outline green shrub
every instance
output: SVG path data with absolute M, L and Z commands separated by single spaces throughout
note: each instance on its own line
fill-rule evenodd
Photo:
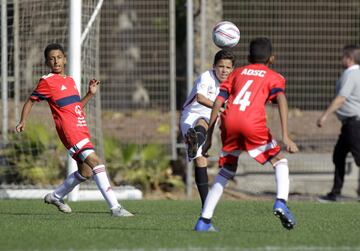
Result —
M 118 185 L 123 184 L 129 184 L 134 185 L 142 189 L 143 191 L 160 190 L 170 191 L 175 189 L 179 189 L 184 187 L 181 177 L 172 175 L 170 164 L 170 160 L 165 150 L 163 145 L 155 144 L 149 144 L 142 147 L 132 144 L 123 145 L 113 138 L 104 138 L 104 147 L 105 157 L 109 174 L 114 183 Z
M 44 124 L 34 123 L 28 123 L 26 129 L 23 133 L 11 135 L 11 140 L 2 153 L 9 162 L 9 167 L 4 171 L 5 177 L 7 183 L 36 184 L 44 185 L 49 184 L 54 184 L 64 177 L 66 170 L 65 171 L 64 161 L 60 158 L 66 156 L 65 151 L 62 145 L 54 131 L 50 130 Z

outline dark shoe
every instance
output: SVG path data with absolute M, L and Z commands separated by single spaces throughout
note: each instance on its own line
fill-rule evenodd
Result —
M 324 196 L 319 196 L 318 199 L 319 202 L 327 203 L 328 202 L 334 202 L 338 201 L 337 195 L 331 192 L 326 195 Z
M 185 137 L 186 138 L 186 142 L 188 146 L 187 150 L 188 158 L 191 159 L 195 158 L 198 150 L 198 139 L 196 131 L 192 128 L 189 128 Z

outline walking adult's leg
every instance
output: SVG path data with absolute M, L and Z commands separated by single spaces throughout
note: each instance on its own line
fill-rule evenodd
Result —
M 341 191 L 343 186 L 345 173 L 346 157 L 350 150 L 350 145 L 346 136 L 346 132 L 347 128 L 343 124 L 342 131 L 336 144 L 334 148 L 333 157 L 333 162 L 335 166 L 333 187 L 330 194 L 337 196 L 341 194 Z

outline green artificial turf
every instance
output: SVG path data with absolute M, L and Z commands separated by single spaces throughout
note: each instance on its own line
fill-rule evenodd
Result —
M 135 213 L 135 217 L 125 218 L 111 218 L 105 202 L 77 202 L 69 203 L 73 210 L 73 214 L 62 214 L 54 206 L 45 204 L 40 200 L 0 200 L 0 250 L 125 250 L 141 251 L 146 250 L 174 250 L 178 251 L 187 250 L 199 251 L 204 250 L 232 251 L 243 250 L 267 250 L 271 251 L 280 250 L 329 250 L 333 251 L 350 250 L 360 250 L 360 202 L 323 204 L 315 202 L 289 202 L 291 209 L 297 219 L 298 224 L 294 230 L 289 231 L 283 228 L 279 221 L 272 213 L 272 201 L 221 201 L 216 210 L 213 220 L 213 225 L 221 230 L 217 233 L 200 233 L 192 231 L 200 212 L 200 203 L 196 201 L 170 201 L 166 200 L 152 201 L 147 200 L 139 201 L 125 201 L 121 203 L 130 211 Z

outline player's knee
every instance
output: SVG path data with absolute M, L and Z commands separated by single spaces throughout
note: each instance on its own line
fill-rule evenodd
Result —
M 276 163 L 281 162 L 285 162 L 287 163 L 288 161 L 282 153 L 280 153 L 270 159 L 270 163 L 274 166 Z
M 196 130 L 197 127 L 201 127 L 204 128 L 205 132 L 206 132 L 208 128 L 208 124 L 206 120 L 201 118 L 201 119 L 198 120 L 196 125 L 194 129 Z
M 91 178 L 93 174 L 91 169 L 85 168 L 87 169 L 82 170 L 80 173 L 84 178 L 89 179 Z
M 195 166 L 200 167 L 206 167 L 207 165 L 207 159 L 205 157 L 201 156 L 198 157 L 194 160 L 195 164 Z
M 84 163 L 80 164 L 78 164 L 78 171 L 82 177 L 87 178 L 85 179 L 89 179 L 91 178 L 93 174 L 92 170 L 89 166 Z
M 99 157 L 94 153 L 91 154 L 86 158 L 84 162 L 89 166 L 92 168 L 93 168 L 101 164 L 100 161 Z
M 219 159 L 219 166 L 222 167 L 226 166 L 228 167 L 235 168 L 236 171 L 238 160 L 238 156 L 228 155 L 225 156 L 221 156 Z

